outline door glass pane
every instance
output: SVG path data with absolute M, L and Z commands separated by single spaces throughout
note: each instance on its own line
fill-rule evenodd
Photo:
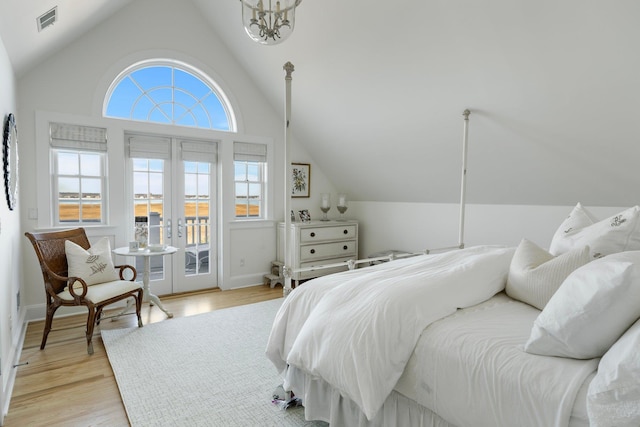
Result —
M 164 174 L 164 161 L 156 159 L 133 159 L 134 217 L 148 217 L 148 243 L 153 244 L 160 244 L 164 243 L 164 230 L 163 223 L 164 201 L 164 188 L 163 184 Z M 159 280 L 164 278 L 164 257 L 156 256 L 150 258 L 151 265 L 150 280 Z M 141 273 L 144 269 L 144 257 L 136 257 L 136 269 Z
M 200 173 L 198 176 L 198 189 L 200 198 L 208 198 L 209 196 L 209 174 Z
M 210 168 L 207 162 L 184 161 L 184 201 L 185 231 L 184 236 L 185 240 L 185 275 L 209 274 L 209 263 L 211 234 L 209 181 L 210 177 Z

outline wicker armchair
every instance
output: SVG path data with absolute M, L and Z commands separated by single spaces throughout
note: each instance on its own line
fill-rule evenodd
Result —
M 143 326 L 141 318 L 141 306 L 143 295 L 143 290 L 140 284 L 134 281 L 137 273 L 134 267 L 129 265 L 115 266 L 119 271 L 120 280 L 88 286 L 83 279 L 76 277 L 67 277 L 68 268 L 65 250 L 65 241 L 70 240 L 85 249 L 90 248 L 90 243 L 83 228 L 62 231 L 41 233 L 24 233 L 31 242 L 38 257 L 43 276 L 46 295 L 46 320 L 40 350 L 44 349 L 48 335 L 52 329 L 53 315 L 60 306 L 86 306 L 88 310 L 86 329 L 87 350 L 89 354 L 93 354 L 92 337 L 95 324 L 99 324 L 102 319 L 104 306 L 132 297 L 134 298 L 139 327 Z M 128 269 L 132 271 L 133 277 L 129 280 L 124 280 L 124 272 Z

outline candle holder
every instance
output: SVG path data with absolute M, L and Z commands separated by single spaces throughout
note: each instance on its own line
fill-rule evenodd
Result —
M 340 220 L 344 220 L 344 213 L 347 211 L 348 207 L 348 199 L 346 194 L 343 193 L 338 195 L 338 199 L 337 208 L 340 214 Z
M 328 193 L 321 193 L 321 206 L 320 208 L 323 213 L 322 221 L 329 221 L 327 214 L 330 209 L 331 205 L 330 194 Z

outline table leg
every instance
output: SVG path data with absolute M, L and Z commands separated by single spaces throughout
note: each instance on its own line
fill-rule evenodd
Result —
M 155 304 L 159 308 L 166 314 L 168 318 L 172 318 L 173 314 L 166 309 L 162 304 L 159 298 L 155 295 L 150 292 L 150 288 L 149 284 L 150 280 L 150 273 L 151 265 L 149 256 L 145 256 L 144 259 L 143 285 L 143 301 L 148 302 L 152 305 Z

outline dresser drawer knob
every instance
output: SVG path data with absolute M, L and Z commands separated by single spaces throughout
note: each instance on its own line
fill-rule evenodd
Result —
M 346 228 L 344 231 L 343 229 L 343 234 L 346 234 L 344 235 L 348 234 L 348 230 Z
M 311 249 L 310 252 L 311 254 L 315 254 L 316 250 L 315 252 L 315 249 Z
M 343 248 L 343 250 L 348 250 L 348 246 L 346 245 L 344 245 Z
M 315 235 L 315 232 L 311 232 L 310 235 L 311 237 L 315 237 L 316 233 Z

